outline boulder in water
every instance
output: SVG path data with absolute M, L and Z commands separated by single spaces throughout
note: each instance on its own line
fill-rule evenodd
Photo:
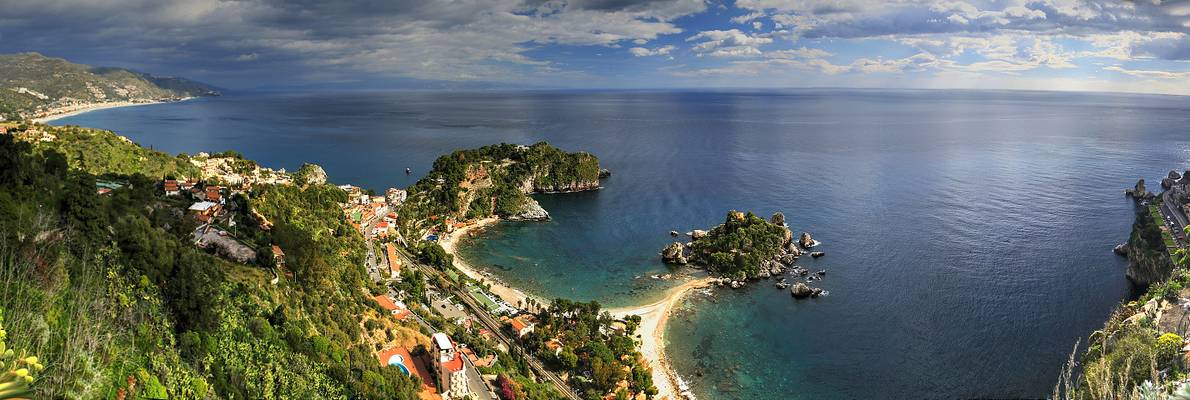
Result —
M 661 252 L 662 260 L 667 263 L 682 265 L 686 264 L 688 261 L 685 255 L 685 246 L 679 242 L 674 242 L 668 246 Z
M 808 232 L 803 232 L 800 237 L 798 243 L 802 248 L 809 248 L 813 247 L 817 245 L 817 243 L 811 236 Z
M 796 282 L 793 286 L 791 290 L 791 295 L 795 298 L 799 299 L 808 297 L 812 295 L 813 289 L 807 285 L 801 282 Z

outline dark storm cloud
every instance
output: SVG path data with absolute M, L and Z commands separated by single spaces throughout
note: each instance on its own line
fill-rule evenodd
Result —
M 231 85 L 250 86 L 280 79 L 334 80 L 355 79 L 369 75 L 391 75 L 433 80 L 516 80 L 526 70 L 549 74 L 562 72 L 523 54 L 537 46 L 548 44 L 612 46 L 627 40 L 653 40 L 659 35 L 682 32 L 667 20 L 704 10 L 701 0 L 670 0 L 647 2 L 610 1 L 528 2 L 517 0 L 395 0 L 314 1 L 308 0 L 5 0 L 0 15 L 0 52 L 38 51 L 86 62 L 116 65 L 204 78 Z

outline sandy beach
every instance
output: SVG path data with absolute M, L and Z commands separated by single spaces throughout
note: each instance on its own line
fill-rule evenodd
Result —
M 479 220 L 474 224 L 455 230 L 450 234 L 441 238 L 439 243 L 445 251 L 453 256 L 453 265 L 469 277 L 477 280 L 481 279 L 492 285 L 490 291 L 512 305 L 524 304 L 525 300 L 532 297 L 523 292 L 506 284 L 495 277 L 484 273 L 469 264 L 456 253 L 458 241 L 473 232 L 493 225 L 500 221 L 495 216 Z M 534 297 L 534 299 L 542 304 L 548 304 L 548 301 Z
M 173 102 L 176 100 L 169 100 L 165 101 L 139 102 L 125 101 L 94 103 L 63 108 L 55 110 L 53 114 L 43 117 L 32 120 L 38 123 L 47 123 L 59 119 L 77 115 L 88 112 L 97 110 L 124 107 L 139 106 Z M 175 101 L 183 101 L 191 99 L 187 98 Z
M 708 277 L 702 277 L 693 279 L 668 290 L 664 298 L 656 302 L 641 306 L 617 308 L 606 310 L 613 315 L 621 318 L 630 315 L 641 316 L 641 324 L 639 330 L 641 337 L 640 350 L 644 357 L 652 362 L 652 371 L 654 384 L 658 390 L 657 399 L 681 399 L 679 387 L 679 377 L 670 364 L 664 353 L 665 333 L 665 327 L 670 314 L 674 306 L 680 302 L 682 298 L 692 290 L 710 286 L 714 278 Z

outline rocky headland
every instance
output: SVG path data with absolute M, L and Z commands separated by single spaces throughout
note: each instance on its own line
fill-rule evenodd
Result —
M 611 174 L 600 167 L 598 158 L 586 152 L 566 152 L 542 142 L 530 146 L 507 144 L 492 145 L 475 149 L 458 151 L 439 157 L 428 174 L 409 189 L 409 197 L 399 212 L 402 217 L 402 233 L 410 238 L 424 231 L 435 229 L 446 232 L 453 230 L 455 224 L 491 217 L 507 220 L 526 221 L 545 221 L 550 219 L 549 213 L 530 195 L 537 193 L 565 193 L 600 189 L 600 179 Z

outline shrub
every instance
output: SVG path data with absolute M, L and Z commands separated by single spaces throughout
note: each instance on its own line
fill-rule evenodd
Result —
M 1183 338 L 1174 333 L 1165 333 L 1158 338 L 1154 346 L 1154 351 L 1157 361 L 1159 369 L 1165 369 L 1176 365 L 1181 354 L 1181 349 L 1183 345 Z

